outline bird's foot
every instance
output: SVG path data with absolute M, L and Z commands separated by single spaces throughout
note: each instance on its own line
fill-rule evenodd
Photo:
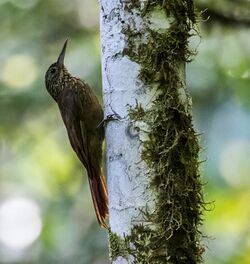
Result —
M 113 121 L 120 121 L 122 119 L 120 115 L 116 113 L 114 113 L 109 115 L 108 115 L 99 123 L 98 128 L 104 125 L 105 126 L 106 126 L 108 122 Z

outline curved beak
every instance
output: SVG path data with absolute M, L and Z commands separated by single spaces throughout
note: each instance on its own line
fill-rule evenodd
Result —
M 61 68 L 64 64 L 64 59 L 66 51 L 66 50 L 68 39 L 66 39 L 66 40 L 61 51 L 57 61 L 57 63 Z

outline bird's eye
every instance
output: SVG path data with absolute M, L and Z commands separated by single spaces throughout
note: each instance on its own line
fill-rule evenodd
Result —
M 50 72 L 53 74 L 56 72 L 56 68 L 51 68 Z

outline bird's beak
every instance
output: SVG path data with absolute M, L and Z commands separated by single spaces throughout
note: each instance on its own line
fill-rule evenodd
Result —
M 66 40 L 61 51 L 57 61 L 57 63 L 61 68 L 64 64 L 64 59 L 66 51 L 66 50 L 68 39 L 66 39 Z

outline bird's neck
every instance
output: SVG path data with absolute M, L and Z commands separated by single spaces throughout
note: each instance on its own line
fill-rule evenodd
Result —
M 66 68 L 65 69 L 64 67 L 59 76 L 54 82 L 50 83 L 48 87 L 48 91 L 56 102 L 61 92 L 65 89 L 67 89 L 67 84 L 70 80 L 72 77 L 71 75 Z

